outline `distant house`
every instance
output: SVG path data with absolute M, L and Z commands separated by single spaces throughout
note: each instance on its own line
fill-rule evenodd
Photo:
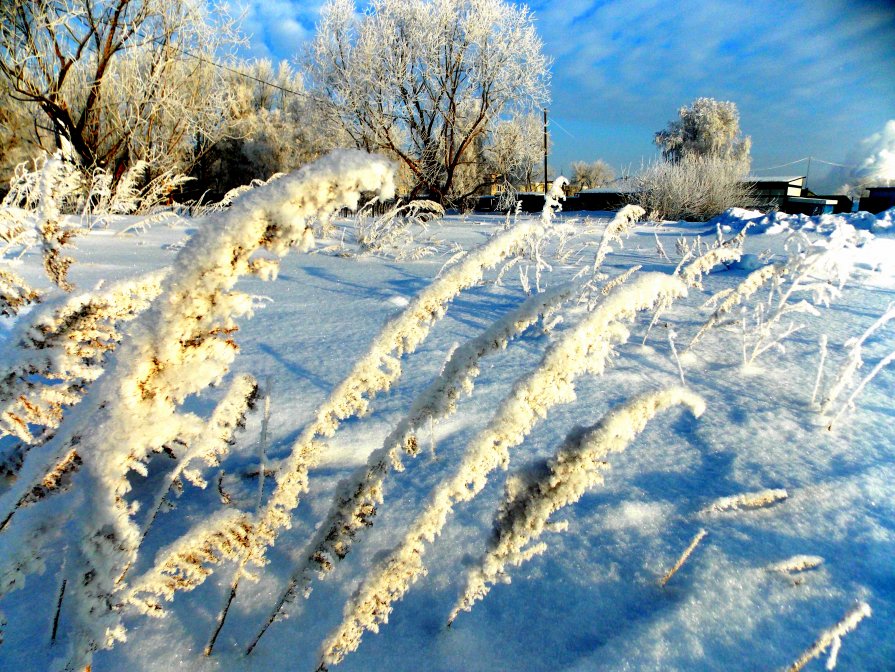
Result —
M 780 210 L 789 214 L 802 214 L 812 216 L 823 214 L 834 214 L 837 203 L 836 199 L 832 199 L 813 197 L 787 197 Z
M 895 187 L 889 186 L 869 187 L 869 195 L 861 197 L 859 203 L 859 209 L 875 214 L 883 212 L 895 206 Z
M 851 199 L 843 195 L 817 195 L 805 187 L 806 176 L 789 175 L 764 177 L 750 176 L 745 180 L 751 194 L 749 201 L 738 205 L 764 211 L 777 210 L 790 214 L 814 215 L 851 212 L 853 204 Z M 604 187 L 582 190 L 575 195 L 567 197 L 563 205 L 563 211 L 617 211 L 629 203 L 636 202 L 637 190 L 636 180 L 629 178 L 618 178 Z M 871 196 L 861 199 L 861 209 L 879 212 L 895 206 L 895 188 L 889 187 L 871 188 Z M 518 193 L 516 197 L 522 204 L 522 210 L 526 212 L 539 212 L 544 205 L 543 187 L 542 183 L 531 186 L 537 188 Z M 480 196 L 475 210 L 492 212 L 498 208 L 499 196 Z
M 762 210 L 769 210 L 774 209 L 783 210 L 788 198 L 802 197 L 806 176 L 772 176 L 764 177 L 750 176 L 745 181 L 753 193 L 753 207 Z
M 566 199 L 564 210 L 571 211 L 617 211 L 633 200 L 637 192 L 636 182 L 629 178 L 617 178 L 603 187 L 580 190 L 576 195 Z
M 752 207 L 759 210 L 777 210 L 790 214 L 820 215 L 852 211 L 852 201 L 848 197 L 840 195 L 816 195 L 805 187 L 806 176 L 771 176 L 763 177 L 751 176 L 745 180 L 752 193 Z
M 544 194 L 544 181 L 539 182 L 532 182 L 522 185 L 520 185 L 516 188 L 519 188 L 521 193 Z M 548 180 L 546 187 L 548 191 L 552 188 L 553 180 Z
M 631 186 L 616 185 L 582 190 L 575 196 L 568 199 L 569 205 L 568 210 L 603 211 L 614 211 L 620 209 L 630 202 L 636 190 Z
M 521 203 L 520 208 L 522 212 L 533 213 L 542 211 L 544 206 L 544 196 L 543 192 L 528 192 L 519 192 L 514 195 L 514 201 Z M 474 209 L 478 212 L 497 212 L 506 210 L 506 205 L 499 196 L 488 195 L 478 196 Z
M 851 213 L 853 209 L 854 201 L 846 195 L 838 194 L 833 194 L 829 195 L 817 195 L 817 198 L 835 201 L 835 205 L 833 207 L 833 213 Z
M 528 213 L 539 212 L 543 210 L 544 204 L 544 182 L 532 182 L 522 185 L 516 185 L 517 191 L 514 195 L 514 200 L 521 202 L 521 211 Z M 494 212 L 499 210 L 504 189 L 503 184 L 497 184 L 492 187 L 489 194 L 478 196 L 474 209 L 479 212 Z M 547 191 L 553 187 L 553 181 L 547 181 Z
M 517 201 L 521 202 L 521 211 L 528 213 L 540 212 L 544 209 L 545 197 L 543 191 L 535 191 L 519 192 L 516 197 Z

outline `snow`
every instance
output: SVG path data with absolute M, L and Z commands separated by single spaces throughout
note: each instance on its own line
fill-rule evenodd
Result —
M 794 662 L 849 614 L 873 612 L 836 643 L 839 669 L 890 670 L 895 659 L 891 625 L 895 620 L 895 366 L 883 367 L 832 429 L 811 400 L 820 355 L 819 338 L 829 338 L 822 390 L 829 391 L 848 354 L 847 341 L 866 332 L 895 300 L 895 239 L 891 238 L 893 213 L 811 217 L 732 210 L 709 223 L 635 223 L 599 268 L 609 278 L 643 264 L 620 291 L 655 273 L 673 274 L 681 256 L 674 254 L 676 239 L 713 241 L 719 224 L 729 239 L 750 222 L 739 262 L 717 265 L 685 296 L 666 306 L 644 345 L 650 311 L 625 324 L 631 338 L 619 340 L 601 375 L 581 375 L 555 400 L 506 454 L 510 473 L 553 456 L 574 426 L 590 426 L 633 397 L 681 384 L 666 332 L 673 329 L 681 350 L 715 311 L 704 302 L 768 263 L 782 263 L 793 231 L 828 244 L 849 233 L 857 242 L 840 253 L 855 270 L 830 305 L 786 316 L 801 328 L 743 368 L 742 314 L 707 331 L 681 361 L 688 388 L 707 403 L 699 420 L 677 409 L 656 416 L 624 450 L 606 455 L 601 484 L 594 484 L 550 522 L 568 521 L 567 532 L 543 531 L 546 551 L 511 569 L 512 583 L 494 585 L 486 598 L 445 628 L 469 572 L 486 552 L 508 473 L 493 470 L 474 499 L 457 503 L 425 557 L 427 573 L 413 585 L 376 634 L 365 632 L 360 647 L 334 670 L 646 670 L 779 669 Z M 517 382 L 531 377 L 539 362 L 597 312 L 568 300 L 549 331 L 541 323 L 480 358 L 473 393 L 457 397 L 455 414 L 418 431 L 419 455 L 387 475 L 374 526 L 359 532 L 349 553 L 305 600 L 299 595 L 247 658 L 242 653 L 275 604 L 342 482 L 363 465 L 441 373 L 450 354 L 525 301 L 518 268 L 534 275 L 534 259 L 522 259 L 494 285 L 497 268 L 459 293 L 413 352 L 402 357 L 400 376 L 372 402 L 366 417 L 345 419 L 333 437 L 321 441 L 319 462 L 308 471 L 309 489 L 253 582 L 243 581 L 212 657 L 201 655 L 231 586 L 235 563 L 222 565 L 194 592 L 177 592 L 165 618 L 153 619 L 130 607 L 121 614 L 127 640 L 94 655 L 92 670 L 314 670 L 322 642 L 337 629 L 351 596 L 402 540 L 435 491 L 451 482 L 469 447 L 487 432 Z M 388 321 L 414 305 L 456 251 L 477 249 L 515 219 L 494 215 L 450 215 L 416 232 L 412 244 L 435 250 L 428 256 L 360 253 L 354 242 L 355 221 L 341 218 L 310 253 L 291 253 L 282 260 L 276 281 L 245 277 L 236 287 L 264 305 L 233 335 L 241 350 L 223 384 L 188 397 L 185 409 L 207 418 L 238 373 L 272 387 L 267 443 L 268 469 L 281 463 L 328 396 L 348 376 Z M 158 551 L 173 547 L 185 531 L 257 506 L 261 412 L 254 411 L 222 464 L 221 485 L 236 509 L 220 504 L 217 468 L 203 470 L 206 490 L 186 482 L 173 510 L 159 512 L 131 571 L 135 578 L 150 569 Z M 44 574 L 29 574 L 24 587 L 0 598 L 5 619 L 0 669 L 49 669 L 71 645 L 74 608 L 63 601 L 58 642 L 48 643 L 66 548 L 74 545 L 76 527 L 57 529 Z M 196 239 L 197 222 L 177 219 L 119 236 L 138 219 L 110 216 L 109 226 L 75 238 L 68 280 L 81 291 L 173 265 L 184 238 Z M 545 246 L 541 285 L 552 289 L 573 281 L 582 268 L 590 275 L 608 219 L 559 214 L 552 224 L 566 239 Z M 861 346 L 861 366 L 849 391 L 895 348 L 895 323 L 882 324 Z M 170 458 L 158 454 L 147 463 L 147 476 L 130 473 L 131 496 L 150 508 Z M 6 262 L 31 285 L 49 292 L 39 246 L 19 252 L 9 249 Z M 19 550 L 20 534 L 42 508 L 25 508 L 0 535 L 1 567 Z M 46 519 L 63 521 L 89 498 L 75 489 L 47 500 Z M 664 589 L 658 583 L 702 527 L 708 533 Z M 718 502 L 784 491 L 771 505 L 715 508 Z M 12 334 L 33 314 L 4 319 L 3 348 L 16 348 Z M 769 298 L 764 286 L 741 303 L 750 309 Z M 516 220 L 533 231 L 548 224 L 534 216 Z M 798 572 L 773 569 L 801 562 L 813 567 Z M 656 236 L 672 259 L 658 255 Z M 805 669 L 821 669 L 825 655 Z

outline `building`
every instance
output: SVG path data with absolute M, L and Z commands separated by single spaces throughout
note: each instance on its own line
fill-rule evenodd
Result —
M 761 210 L 784 210 L 788 198 L 802 198 L 806 176 L 772 176 L 764 177 L 750 176 L 745 180 L 752 193 L 752 207 Z
M 787 196 L 783 204 L 779 209 L 788 214 L 801 214 L 812 216 L 823 214 L 833 214 L 836 210 L 837 200 L 818 197 L 801 197 Z
M 544 205 L 544 182 L 532 182 L 515 186 L 518 190 L 513 196 L 513 201 L 521 202 L 521 210 L 527 213 L 542 212 Z M 504 193 L 504 184 L 495 184 L 490 188 L 490 193 L 478 196 L 474 208 L 478 212 L 490 212 L 505 211 L 505 207 L 501 210 L 502 197 Z M 549 180 L 546 187 L 548 191 L 553 187 L 553 181 Z
M 853 211 L 854 201 L 848 196 L 840 194 L 832 194 L 828 195 L 817 195 L 816 197 L 820 199 L 832 200 L 836 202 L 833 209 L 833 214 L 846 213 L 850 213 Z
M 568 205 L 565 209 L 570 210 L 599 211 L 617 211 L 632 201 L 635 191 L 634 187 L 622 185 L 581 190 L 577 195 L 567 199 Z
M 874 214 L 878 214 L 887 210 L 895 206 L 895 187 L 889 186 L 881 186 L 877 187 L 869 187 L 869 196 L 861 196 L 859 203 L 859 209 Z
M 805 186 L 806 176 L 772 176 L 764 177 L 750 176 L 746 181 L 752 195 L 750 207 L 760 210 L 777 210 L 790 214 L 804 214 L 809 216 L 848 212 L 852 210 L 852 200 L 843 195 L 817 195 Z
M 789 214 L 801 214 L 812 216 L 824 214 L 847 213 L 852 211 L 853 200 L 843 195 L 817 195 L 805 187 L 806 176 L 783 175 L 766 177 L 750 176 L 744 180 L 750 192 L 749 198 L 740 207 L 769 211 L 776 210 Z M 563 211 L 616 211 L 637 200 L 637 180 L 630 178 L 619 178 L 604 187 L 583 190 L 572 196 L 568 196 L 563 205 Z M 895 206 L 895 187 L 871 187 L 871 197 L 861 198 L 861 208 L 876 213 Z M 544 205 L 543 183 L 534 185 L 538 189 L 520 192 L 515 196 L 522 204 L 521 209 L 526 212 L 539 212 Z M 479 197 L 476 207 L 477 211 L 494 211 L 498 208 L 499 196 L 492 195 Z

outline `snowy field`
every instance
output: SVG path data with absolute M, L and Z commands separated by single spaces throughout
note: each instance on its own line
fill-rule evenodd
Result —
M 842 670 L 895 670 L 895 366 L 885 366 L 860 391 L 857 386 L 895 349 L 895 318 L 878 326 L 856 350 L 855 341 L 895 304 L 894 213 L 810 218 L 733 211 L 710 223 L 638 223 L 609 244 L 604 263 L 592 270 L 612 213 L 561 213 L 543 230 L 449 302 L 446 314 L 401 362 L 401 375 L 371 402 L 367 416 L 345 418 L 332 437 L 319 439 L 319 455 L 291 524 L 265 553 L 269 564 L 242 578 L 211 657 L 202 656 L 241 565 L 234 561 L 210 566 L 215 572 L 193 590 L 160 601 L 165 618 L 147 617 L 136 603 L 113 606 L 127 639 L 93 655 L 92 670 L 314 670 L 359 586 L 370 582 L 430 503 L 430 495 L 453 477 L 469 447 L 480 444 L 507 398 L 592 315 L 652 272 L 680 278 L 723 237 L 727 250 L 740 248 L 735 237 L 750 218 L 739 263 L 726 258 L 658 313 L 650 308 L 618 321 L 605 362 L 573 377 L 575 400 L 554 399 L 507 448 L 508 470 L 493 469 L 472 501 L 456 501 L 435 542 L 425 544 L 425 575 L 413 584 L 377 634 L 366 632 L 359 647 L 333 670 L 378 670 L 778 670 L 793 664 L 820 636 L 865 602 L 873 614 L 832 644 Z M 206 489 L 182 479 L 166 490 L 173 458 L 160 452 L 147 459 L 147 476 L 129 471 L 131 516 L 142 528 L 158 487 L 168 494 L 126 571 L 129 581 L 149 572 L 160 551 L 220 511 L 256 512 L 276 489 L 277 471 L 326 399 L 350 372 L 386 324 L 473 251 L 520 225 L 539 226 L 538 216 L 454 215 L 409 226 L 407 236 L 372 253 L 357 248 L 357 218 L 338 218 L 319 234 L 309 252 L 287 254 L 274 281 L 242 278 L 236 288 L 253 296 L 254 315 L 238 320 L 238 354 L 222 384 L 187 397 L 184 408 L 206 418 L 236 374 L 251 374 L 261 386 L 260 397 L 219 467 L 201 467 Z M 59 613 L 56 642 L 50 643 L 61 582 L 77 583 L 80 512 L 93 506 L 86 466 L 63 491 L 21 507 L 0 535 L 4 576 L 2 670 L 45 670 L 66 662 L 83 621 L 77 590 L 68 588 Z M 451 355 L 540 290 L 560 292 L 550 313 L 514 336 L 506 348 L 483 348 L 471 395 L 461 389 L 454 413 L 425 420 L 414 433 L 417 456 L 404 456 L 404 471 L 388 470 L 374 524 L 360 529 L 348 554 L 303 599 L 300 589 L 247 657 L 244 653 L 308 554 L 308 544 L 329 512 L 338 484 L 361 468 L 445 368 Z M 677 401 L 648 421 L 639 436 L 595 447 L 572 476 L 584 494 L 552 505 L 539 554 L 511 553 L 487 596 L 446 626 L 460 596 L 496 540 L 495 517 L 517 515 L 517 532 L 539 526 L 521 521 L 520 494 L 551 482 L 545 464 L 577 426 L 588 427 L 636 396 L 683 384 L 706 404 L 699 418 Z M 221 221 L 218 215 L 203 220 L 177 219 L 122 234 L 134 218 L 117 217 L 77 238 L 69 278 L 78 293 L 172 265 L 187 239 Z M 51 509 L 44 572 L 11 579 L 20 534 Z M 7 249 L 6 265 L 36 287 L 49 291 L 39 245 Z M 688 349 L 691 340 L 731 294 L 705 305 L 718 291 L 735 289 L 760 268 L 781 269 L 749 296 L 743 295 Z M 3 367 L 16 365 L 20 332 L 44 306 L 2 321 Z M 16 505 L 22 481 L 9 476 L 1 491 L 4 516 Z M 706 533 L 676 574 L 659 584 L 700 530 Z M 606 295 L 601 288 L 635 265 L 642 268 Z M 70 420 L 91 428 L 90 418 L 71 409 L 58 435 Z M 515 511 L 501 506 L 508 483 L 515 493 Z M 25 458 L 22 475 L 44 454 L 40 446 Z M 824 669 L 830 648 L 805 668 Z M 10 452 L 18 441 L 7 433 L 0 446 Z M 259 494 L 259 464 L 267 477 Z

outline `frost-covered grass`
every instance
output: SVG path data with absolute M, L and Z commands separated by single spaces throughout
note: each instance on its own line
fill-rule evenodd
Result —
M 247 275 L 235 287 L 253 298 L 254 316 L 238 321 L 238 353 L 221 385 L 191 392 L 181 411 L 212 419 L 246 373 L 270 390 L 270 419 L 250 410 L 233 446 L 225 445 L 235 423 L 217 420 L 216 467 L 176 463 L 165 451 L 149 457 L 146 476 L 130 471 L 128 500 L 142 503 L 132 515 L 144 537 L 123 582 L 147 578 L 160 550 L 173 550 L 186 532 L 224 517 L 251 522 L 277 495 L 277 470 L 295 463 L 295 446 L 314 451 L 301 500 L 264 554 L 268 565 L 245 567 L 258 581 L 242 580 L 211 657 L 202 656 L 243 561 L 237 556 L 164 606 L 168 617 L 154 620 L 135 607 L 112 605 L 128 639 L 93 655 L 92 669 L 314 669 L 358 588 L 371 582 L 434 501 L 454 512 L 426 528 L 425 569 L 375 634 L 367 632 L 337 670 L 786 669 L 823 639 L 842 669 L 887 669 L 893 662 L 895 515 L 895 366 L 884 366 L 845 407 L 860 384 L 893 351 L 895 325 L 886 320 L 861 339 L 895 301 L 895 244 L 887 218 L 804 218 L 733 211 L 713 223 L 639 223 L 613 243 L 603 236 L 609 216 L 561 215 L 552 223 L 533 217 L 448 215 L 407 241 L 427 254 L 360 247 L 354 219 L 335 219 L 311 251 L 283 257 L 275 283 Z M 41 516 L 62 522 L 44 558 L 45 570 L 0 600 L 5 619 L 0 668 L 41 670 L 66 657 L 75 635 L 76 591 L 65 590 L 55 644 L 49 644 L 62 580 L 78 576 L 79 512 L 89 500 L 75 486 L 22 508 L 0 534 L 0 558 L 6 571 L 20 548 L 18 535 Z M 184 238 L 193 238 L 201 223 L 175 218 L 135 234 L 135 218 L 109 217 L 109 227 L 77 237 L 67 280 L 81 291 L 173 265 Z M 413 321 L 413 348 L 398 348 L 399 367 L 386 385 L 367 375 L 355 381 L 378 392 L 365 418 L 346 411 L 332 436 L 305 436 L 362 359 L 426 290 L 447 309 L 427 304 L 435 318 L 420 339 Z M 446 628 L 470 576 L 501 539 L 491 526 L 507 495 L 521 496 L 520 484 L 537 485 L 539 552 L 503 573 L 484 599 Z M 581 433 L 630 401 L 682 383 L 706 403 L 701 417 L 670 411 L 624 431 L 626 445 L 572 451 L 566 439 Z M 785 306 L 811 305 L 780 317 L 756 356 L 757 319 L 774 314 L 791 276 L 737 292 L 759 263 L 803 270 L 792 256 L 796 229 L 802 249 L 821 254 L 848 233 L 851 243 L 836 248 L 836 259 L 853 270 L 840 291 L 837 277 L 812 271 L 789 296 Z M 372 464 L 381 477 L 361 507 L 347 542 L 320 546 L 318 525 Z M 739 263 L 724 251 L 710 271 L 691 281 L 674 248 L 733 238 L 749 220 Z M 504 251 L 452 298 L 446 287 L 455 270 L 507 230 L 524 230 L 518 256 Z M 635 298 L 627 311 L 614 304 L 660 273 L 676 288 L 647 337 L 652 300 Z M 19 260 L 11 248 L 4 264 L 42 293 L 57 292 L 45 275 L 40 247 L 32 245 Z M 25 361 L 16 336 L 38 311 L 27 306 L 3 320 L 3 364 Z M 249 656 L 243 654 L 294 577 L 307 577 L 313 593 L 292 595 Z M 553 503 L 550 465 L 573 465 L 574 492 Z M 469 492 L 462 492 L 465 465 L 491 445 L 501 447 L 487 469 L 468 474 Z M 303 571 L 318 546 L 330 554 L 325 577 Z M 706 534 L 664 588 L 660 583 L 700 530 Z M 517 311 L 537 285 L 551 292 L 549 315 L 537 301 Z M 18 485 L 10 475 L 0 491 L 5 504 Z M 601 308 L 625 314 L 623 322 L 601 321 Z M 682 348 L 711 323 L 678 360 L 669 331 Z M 0 442 L 3 457 L 18 446 L 10 434 Z M 819 376 L 820 336 L 826 336 L 824 369 Z M 613 285 L 612 280 L 638 265 L 644 267 Z M 805 668 L 821 669 L 828 653 Z M 588 347 L 569 347 L 586 334 Z

